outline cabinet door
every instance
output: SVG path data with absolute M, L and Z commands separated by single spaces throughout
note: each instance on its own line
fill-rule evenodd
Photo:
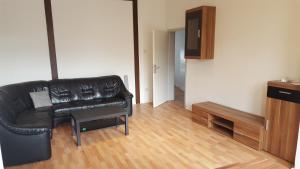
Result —
M 291 102 L 286 101 L 282 101 L 281 104 L 281 111 L 282 115 L 281 124 L 281 137 L 280 142 L 281 140 L 280 149 L 280 157 L 281 157 L 286 160 L 292 162 L 294 162 L 296 153 L 298 134 L 300 117 L 300 104 L 298 104 Z
M 267 126 L 265 141 L 265 150 L 279 157 L 291 162 L 294 162 L 295 158 L 297 142 L 299 126 L 300 116 L 300 104 L 298 104 L 291 102 L 279 100 L 278 99 L 268 98 L 267 101 L 267 110 L 266 114 Z
M 198 11 L 190 12 L 186 13 L 186 32 L 185 55 L 187 56 L 192 56 L 199 57 L 201 54 L 201 36 L 202 18 L 202 10 L 196 10 Z
M 266 127 L 265 148 L 266 151 L 277 156 L 280 156 L 280 140 L 281 136 L 280 133 L 282 132 L 281 129 L 281 115 L 282 117 L 281 110 L 281 100 L 271 98 L 267 98 L 267 102 L 266 121 Z

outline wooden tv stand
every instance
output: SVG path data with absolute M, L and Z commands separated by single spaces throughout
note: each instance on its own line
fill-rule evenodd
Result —
M 234 109 L 214 103 L 210 102 L 202 102 L 204 103 L 192 104 L 192 120 L 196 122 L 206 126 L 222 134 L 230 137 L 239 142 L 240 142 L 257 150 L 262 150 L 263 146 L 264 134 L 264 125 L 265 121 L 263 117 L 258 116 L 254 115 Z

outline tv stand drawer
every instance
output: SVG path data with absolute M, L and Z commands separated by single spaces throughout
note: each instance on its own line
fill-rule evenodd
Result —
M 248 146 L 253 148 L 257 150 L 260 150 L 261 148 L 260 143 L 258 141 L 254 140 L 253 139 L 246 136 L 242 134 L 236 133 L 234 133 L 233 139 Z

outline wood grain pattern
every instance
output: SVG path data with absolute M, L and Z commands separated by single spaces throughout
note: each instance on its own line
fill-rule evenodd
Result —
M 250 126 L 240 123 L 235 123 L 234 127 L 234 131 L 237 133 L 238 133 L 242 135 L 246 135 L 250 138 L 254 140 L 259 141 L 261 136 L 260 135 L 260 130 L 254 130 L 253 131 L 252 126 Z
M 174 98 L 176 103 L 182 105 L 184 107 L 185 102 L 184 97 L 184 91 L 183 91 L 179 88 L 175 86 L 174 89 L 175 98 Z
M 136 0 L 131 0 L 133 4 L 132 6 L 133 12 L 133 21 L 134 43 L 134 62 L 135 80 L 135 92 L 136 104 L 139 104 L 140 102 L 140 74 L 139 53 L 139 34 L 138 17 L 138 1 Z
M 281 111 L 285 113 L 285 114 L 282 121 L 283 129 L 282 127 L 281 144 L 280 153 L 284 159 L 286 159 L 291 162 L 295 161 L 296 150 L 298 137 L 298 133 L 300 120 L 300 104 L 297 104 L 285 101 L 282 101 L 282 104 Z
M 289 89 L 291 90 L 300 91 L 300 85 L 296 85 L 291 83 L 286 83 L 278 81 L 269 81 L 268 84 L 268 86 L 276 87 L 281 88 Z
M 300 119 L 300 104 L 292 103 L 293 102 L 284 101 L 272 98 L 267 98 L 267 105 L 266 120 L 268 120 L 268 128 L 266 132 L 266 136 L 264 149 L 269 152 L 273 154 L 291 162 L 295 161 L 296 148 L 297 144 L 298 134 Z
M 55 40 L 54 33 L 53 22 L 52 11 L 51 0 L 44 0 L 45 13 L 47 29 L 48 44 L 49 50 L 50 63 L 51 69 L 52 79 L 58 79 L 58 75 L 57 62 L 56 53 Z
M 240 140 L 245 144 L 253 148 L 258 150 L 262 150 L 264 145 L 264 138 L 265 134 L 264 129 L 262 126 L 251 126 L 244 123 L 234 123 L 234 134 L 235 134 L 234 138 L 238 140 Z M 240 138 L 237 138 L 238 137 Z
M 273 169 L 289 169 L 291 165 L 264 152 L 259 152 L 245 146 L 227 137 L 225 137 L 211 130 L 196 123 L 191 120 L 192 113 L 171 101 L 154 109 L 150 104 L 135 105 L 133 116 L 129 121 L 130 135 L 125 137 L 123 127 L 114 127 L 82 133 L 82 146 L 78 148 L 75 143 L 75 139 L 71 137 L 71 131 L 70 124 L 65 124 L 53 130 L 52 147 L 52 158 L 49 160 L 30 164 L 6 168 L 9 169 L 211 169 L 234 164 L 244 165 L 256 164 L 257 160 L 261 163 L 252 169 L 267 169 L 268 164 L 272 163 Z
M 204 32 L 204 36 L 202 36 L 202 40 L 200 41 L 204 44 L 200 47 L 202 48 L 201 51 L 203 51 L 203 56 L 201 53 L 201 59 L 214 59 L 214 49 L 215 31 L 216 12 L 216 8 L 214 7 L 210 7 L 208 8 L 204 8 L 203 12 L 205 20 L 202 22 L 205 24 L 202 24 L 202 29 Z
M 280 113 L 281 101 L 276 99 L 268 98 L 267 101 L 266 115 L 267 125 L 267 129 L 265 139 L 265 144 L 264 149 L 269 152 L 273 154 L 280 154 L 280 149 L 279 151 L 280 143 L 280 133 L 277 131 L 280 131 L 280 119 L 281 115 Z
M 268 159 L 260 158 L 256 158 L 258 159 L 255 159 L 245 163 L 238 163 L 230 165 L 224 167 L 216 168 L 219 169 L 261 169 L 259 168 L 268 169 L 280 169 L 285 167 L 281 166 L 273 161 Z
M 216 7 L 210 6 L 202 6 L 200 7 L 191 9 L 186 11 L 186 13 L 190 13 L 202 11 L 202 16 L 201 25 L 202 25 L 201 29 L 200 51 L 201 51 L 200 56 L 185 56 L 186 59 L 214 59 L 214 55 L 215 37 L 215 32 L 216 12 Z M 188 26 L 187 29 L 189 29 Z
M 200 124 L 205 125 L 203 126 L 208 126 L 208 113 L 205 112 L 198 109 L 197 108 L 194 104 L 192 107 L 193 111 L 192 116 L 192 120 L 199 123 Z
M 259 116 L 238 110 L 228 107 L 218 104 L 211 102 L 202 102 L 204 103 L 193 104 L 193 108 L 197 108 L 195 109 L 198 110 L 206 112 L 226 119 L 230 119 L 232 121 L 240 123 L 245 123 L 249 125 L 260 126 L 264 126 L 264 117 Z
M 257 150 L 261 150 L 261 145 L 263 144 L 260 144 L 260 142 L 251 138 L 247 135 L 245 134 L 241 134 L 237 132 L 234 132 L 234 134 L 233 139 L 246 145 Z
M 250 114 L 234 109 L 214 103 L 210 102 L 202 102 L 204 103 L 193 104 L 192 108 L 193 112 L 192 119 L 197 122 L 210 128 L 217 129 L 215 130 L 231 137 L 236 140 L 257 150 L 263 150 L 264 134 L 264 119 L 265 118 Z M 219 129 L 220 125 L 223 127 L 223 131 Z M 214 121 L 218 121 L 224 124 L 219 124 Z M 215 124 L 212 123 L 217 123 L 217 127 Z

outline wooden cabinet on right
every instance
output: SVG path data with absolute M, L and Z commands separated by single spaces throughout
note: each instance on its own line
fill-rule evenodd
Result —
M 292 84 L 287 83 L 275 82 L 268 82 L 268 96 L 267 100 L 266 123 L 266 133 L 264 149 L 274 155 L 293 163 L 295 162 L 295 158 L 297 143 L 299 126 L 300 118 L 300 87 Z
M 185 54 L 185 58 L 188 59 L 213 59 L 214 57 L 214 47 L 215 29 L 216 7 L 208 6 L 202 6 L 197 8 L 191 9 L 186 11 L 186 25 Z

